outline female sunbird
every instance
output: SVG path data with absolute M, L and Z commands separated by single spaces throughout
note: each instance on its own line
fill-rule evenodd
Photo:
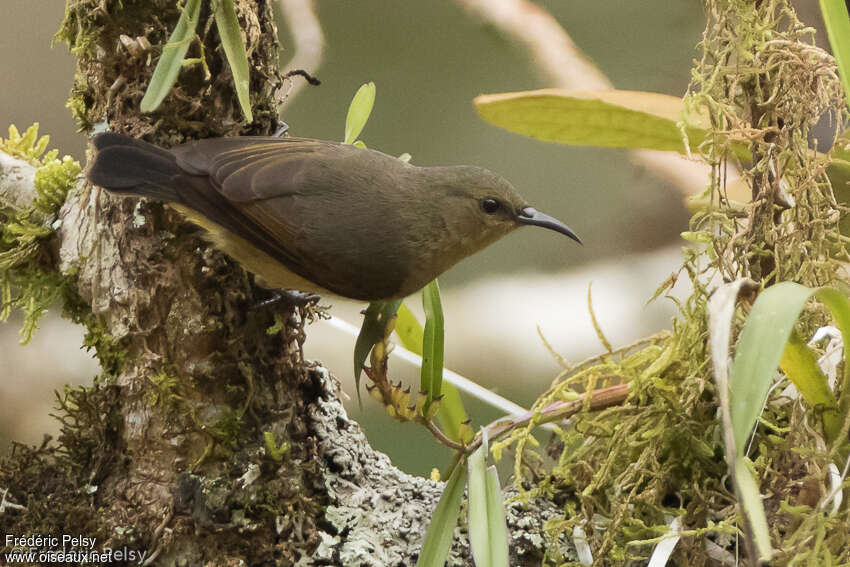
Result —
M 103 133 L 93 139 L 97 154 L 87 173 L 90 182 L 118 194 L 140 196 L 163 201 L 206 230 L 210 241 L 256 275 L 265 287 L 338 295 L 364 301 L 399 299 L 411 295 L 453 265 L 523 225 L 546 227 L 581 242 L 574 232 L 561 221 L 535 210 L 505 179 L 485 169 L 473 166 L 419 167 L 380 152 L 334 142 L 290 137 L 238 137 L 205 139 L 166 149 L 121 134 Z

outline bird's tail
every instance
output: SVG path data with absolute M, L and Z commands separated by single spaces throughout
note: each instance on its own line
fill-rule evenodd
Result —
M 179 182 L 177 178 L 181 173 L 174 155 L 167 151 L 152 144 L 117 133 L 102 133 L 93 138 L 93 143 L 97 151 L 93 162 L 88 169 L 87 176 L 91 183 L 102 187 L 111 192 L 121 194 L 142 196 L 167 202 L 181 202 L 176 186 Z

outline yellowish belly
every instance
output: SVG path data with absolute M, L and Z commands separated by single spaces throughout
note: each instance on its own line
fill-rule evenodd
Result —
M 193 223 L 206 230 L 205 238 L 236 261 L 244 268 L 257 276 L 257 284 L 270 289 L 291 289 L 315 293 L 325 296 L 337 296 L 328 290 L 292 272 L 279 262 L 247 241 L 190 209 L 174 203 L 167 204 L 180 213 Z

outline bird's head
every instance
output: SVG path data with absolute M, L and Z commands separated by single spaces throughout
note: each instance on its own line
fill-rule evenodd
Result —
M 477 249 L 483 248 L 508 233 L 523 226 L 537 226 L 556 231 L 580 243 L 578 236 L 564 223 L 535 209 L 516 190 L 509 182 L 500 176 L 483 168 L 472 166 L 440 167 L 446 182 L 443 186 L 448 207 L 441 207 L 450 212 L 447 218 L 450 225 L 457 225 L 452 229 L 469 236 L 468 244 Z

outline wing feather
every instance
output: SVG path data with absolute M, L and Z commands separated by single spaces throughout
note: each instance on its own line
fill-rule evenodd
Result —
M 381 209 L 384 205 L 363 200 L 363 192 L 388 181 L 376 179 L 374 175 L 352 175 L 354 169 L 339 161 L 380 160 L 380 164 L 359 169 L 381 172 L 403 165 L 390 156 L 332 142 L 297 138 L 265 138 L 245 137 L 201 140 L 172 149 L 182 170 L 194 177 L 193 189 L 183 196 L 186 204 L 236 234 L 240 235 L 300 276 L 341 295 L 361 299 L 388 298 L 397 293 L 406 274 L 406 259 L 392 246 L 384 246 L 381 255 L 373 252 L 386 233 L 375 219 L 392 220 L 394 211 Z

